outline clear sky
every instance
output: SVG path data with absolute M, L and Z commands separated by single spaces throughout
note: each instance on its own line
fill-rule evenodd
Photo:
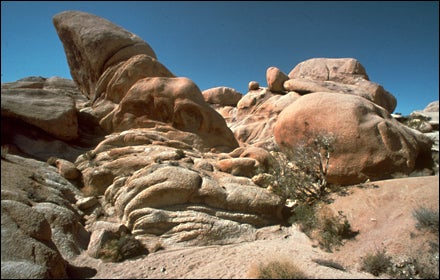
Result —
M 229 1 L 222 2 L 212 1 L 201 2 L 127 1 L 71 1 L 59 2 L 29 1 L 1 1 L 1 82 L 10 82 L 27 76 L 60 77 L 71 78 L 63 48 L 52 23 L 52 17 L 63 10 L 78 10 L 94 14 L 107 19 L 144 39 L 154 50 L 160 62 L 176 75 L 190 78 L 203 90 L 213 87 L 226 86 L 234 88 L 243 94 L 247 92 L 248 82 L 254 80 L 266 87 L 265 70 L 271 66 L 277 67 L 287 74 L 299 63 L 310 58 L 325 57 L 350 57 L 358 59 L 366 69 L 371 81 L 379 83 L 397 98 L 398 103 L 395 111 L 407 115 L 412 111 L 422 109 L 429 103 L 439 98 L 439 1 L 369 2 L 341 2 Z

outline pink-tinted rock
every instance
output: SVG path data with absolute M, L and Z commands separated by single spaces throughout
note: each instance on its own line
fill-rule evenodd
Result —
M 143 54 L 136 55 L 125 61 L 108 68 L 102 75 L 97 83 L 96 90 L 96 97 L 98 97 L 105 93 L 105 99 L 109 100 L 115 103 L 119 103 L 131 86 L 139 80 L 148 77 L 174 77 L 174 75 L 163 65 L 158 61 L 150 56 Z
M 311 139 L 318 133 L 332 133 L 336 138 L 335 149 L 331 156 L 328 177 L 328 182 L 342 184 L 352 184 L 361 182 L 367 179 L 375 180 L 389 177 L 394 173 L 410 173 L 414 169 L 419 158 L 425 156 L 426 151 L 430 149 L 431 141 L 422 135 L 404 126 L 394 119 L 386 110 L 363 98 L 357 96 L 334 93 L 319 92 L 306 95 L 300 98 L 282 111 L 274 128 L 275 141 L 282 147 L 292 148 L 306 138 Z
M 216 87 L 214 88 L 208 89 L 203 91 L 202 93 L 206 102 L 211 104 L 215 104 L 223 106 L 236 106 L 239 101 L 242 97 L 242 94 L 235 90 L 235 89 L 227 87 Z
M 186 78 L 171 78 L 157 77 L 155 78 L 145 78 L 140 80 L 132 86 L 115 110 L 106 117 L 107 121 L 107 128 L 111 131 L 121 131 L 132 128 L 150 127 L 155 126 L 158 122 L 168 124 L 180 130 L 196 134 L 203 139 L 206 147 L 230 150 L 236 148 L 238 144 L 223 118 L 203 100 L 203 96 L 197 86 L 190 80 Z
M 350 58 L 313 58 L 302 62 L 295 66 L 287 76 L 291 79 L 295 79 L 299 78 L 306 79 L 324 81 L 333 81 L 348 84 L 352 84 L 361 79 L 369 80 L 369 79 L 364 67 L 356 59 Z
M 266 77 L 267 83 L 269 90 L 276 92 L 281 92 L 285 90 L 283 84 L 285 81 L 289 79 L 289 77 L 279 69 L 275 67 L 269 67 L 266 72 Z

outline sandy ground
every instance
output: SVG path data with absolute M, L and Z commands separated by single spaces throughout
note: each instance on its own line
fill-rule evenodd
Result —
M 85 253 L 71 260 L 71 275 L 76 277 L 100 279 L 105 278 L 193 278 L 216 278 L 225 279 L 250 278 L 256 265 L 272 260 L 287 260 L 298 266 L 309 278 L 367 279 L 374 278 L 371 274 L 360 271 L 360 259 L 366 254 L 382 248 L 395 257 L 412 255 L 426 242 L 428 237 L 415 228 L 416 220 L 411 216 L 415 207 L 422 206 L 438 209 L 439 201 L 439 176 L 427 176 L 374 182 L 363 188 L 353 187 L 348 189 L 349 195 L 344 196 L 334 195 L 335 201 L 328 206 L 335 212 L 342 210 L 354 230 L 359 230 L 359 234 L 333 253 L 327 253 L 316 247 L 312 241 L 294 225 L 290 227 L 271 226 L 262 230 L 259 240 L 239 244 L 169 249 L 152 253 L 147 256 L 118 263 L 106 263 L 90 257 Z M 346 272 L 317 264 L 313 259 L 333 260 L 345 266 Z

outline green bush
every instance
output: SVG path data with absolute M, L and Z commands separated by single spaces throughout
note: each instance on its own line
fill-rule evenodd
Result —
M 307 275 L 303 272 L 295 265 L 289 261 L 279 260 L 275 260 L 269 262 L 265 264 L 261 264 L 257 267 L 251 268 L 250 275 L 248 275 L 252 278 L 263 279 L 307 279 Z
M 362 265 L 361 269 L 374 275 L 374 276 L 378 276 L 383 273 L 386 273 L 392 266 L 391 257 L 387 256 L 386 255 L 385 249 L 381 250 L 383 251 L 378 250 L 374 253 L 372 254 L 370 253 L 363 257 L 362 260 Z

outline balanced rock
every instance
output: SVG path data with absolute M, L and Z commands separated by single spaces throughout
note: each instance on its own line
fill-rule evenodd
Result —
M 156 59 L 156 55 L 150 46 L 138 36 L 120 27 L 105 19 L 88 13 L 77 11 L 66 11 L 58 14 L 53 17 L 53 23 L 62 42 L 65 50 L 72 77 L 79 87 L 83 94 L 91 99 L 94 99 L 96 83 L 107 68 L 120 62 L 126 60 L 135 55 L 144 54 Z
M 248 90 L 250 91 L 254 90 L 258 90 L 260 86 L 258 82 L 254 81 L 250 81 L 248 85 Z
M 239 101 L 242 97 L 242 94 L 235 90 L 235 89 L 227 87 L 214 87 L 216 88 L 211 88 L 203 91 L 202 93 L 206 102 L 211 104 L 215 104 L 223 106 L 236 106 Z
M 275 141 L 282 147 L 292 148 L 302 141 L 313 140 L 317 134 L 333 134 L 336 138 L 335 149 L 331 156 L 328 174 L 328 182 L 342 184 L 355 184 L 369 179 L 373 180 L 388 178 L 394 173 L 399 172 L 409 174 L 416 166 L 416 162 L 426 156 L 430 157 L 429 152 L 432 143 L 429 139 L 399 123 L 384 109 L 365 99 L 354 95 L 343 95 L 336 93 L 319 92 L 303 96 L 282 111 L 274 128 Z
M 285 81 L 289 79 L 289 77 L 279 69 L 276 67 L 269 67 L 266 72 L 266 77 L 267 83 L 269 90 L 276 92 L 282 92 L 285 90 L 283 84 Z
M 394 96 L 379 85 L 370 81 L 364 67 L 356 60 L 352 58 L 314 58 L 299 63 L 289 74 L 290 79 L 284 82 L 284 88 L 289 91 L 294 91 L 302 94 L 306 94 L 314 92 L 333 92 L 356 95 L 365 98 L 386 109 L 390 113 L 394 112 L 397 102 Z

